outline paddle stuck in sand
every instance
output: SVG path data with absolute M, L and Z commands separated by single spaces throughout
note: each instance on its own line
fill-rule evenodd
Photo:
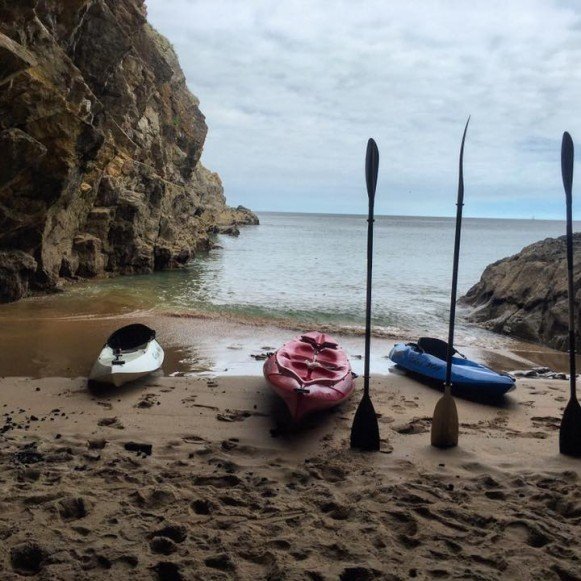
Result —
M 464 194 L 463 171 L 463 155 L 466 135 L 470 117 L 466 123 L 462 139 L 459 161 L 459 176 L 454 254 L 449 327 L 446 367 L 445 390 L 444 394 L 437 403 L 434 412 L 431 431 L 431 445 L 440 448 L 456 447 L 458 443 L 458 436 L 459 432 L 457 407 L 451 393 L 451 377 L 454 336 L 454 328 L 458 273 L 459 254 L 461 234 L 462 211 Z
M 378 421 L 369 391 L 370 373 L 371 304 L 373 248 L 373 238 L 374 204 L 379 162 L 379 154 L 377 145 L 371 137 L 368 142 L 366 154 L 366 181 L 369 205 L 368 219 L 367 270 L 366 306 L 365 348 L 364 377 L 364 394 L 356 412 L 352 426 L 350 442 L 352 447 L 366 451 L 378 451 L 380 446 Z
M 562 176 L 566 199 L 567 263 L 569 314 L 569 354 L 570 376 L 570 398 L 564 412 L 560 427 L 559 442 L 560 452 L 568 456 L 581 457 L 581 407 L 576 395 L 575 331 L 575 298 L 573 276 L 572 208 L 572 190 L 574 159 L 574 147 L 572 139 L 569 133 L 565 131 L 562 141 L 561 160 Z

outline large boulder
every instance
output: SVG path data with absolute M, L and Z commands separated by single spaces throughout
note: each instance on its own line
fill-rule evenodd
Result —
M 526 247 L 516 255 L 497 261 L 486 268 L 479 282 L 471 288 L 465 296 L 460 299 L 461 303 L 473 307 L 469 319 L 497 332 L 541 343 L 560 350 L 568 350 L 568 304 L 566 246 L 566 236 L 555 239 L 549 238 Z M 576 313 L 576 350 L 581 349 L 581 258 L 574 262 L 574 286 Z M 581 257 L 581 232 L 573 236 L 574 254 Z
M 13 256 L 0 271 L 0 300 L 14 300 L 31 292 L 56 289 L 60 277 L 82 277 L 143 272 L 179 266 L 210 245 L 210 238 L 217 226 L 241 224 L 241 214 L 227 207 L 220 178 L 199 163 L 208 128 L 196 97 L 189 92 L 175 53 L 168 41 L 147 24 L 144 0 L 0 0 L 0 252 L 18 251 L 29 256 L 19 268 Z

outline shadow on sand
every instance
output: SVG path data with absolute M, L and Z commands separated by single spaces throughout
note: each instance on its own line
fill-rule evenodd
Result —
M 482 390 L 467 388 L 463 388 L 459 391 L 452 386 L 452 395 L 456 398 L 499 409 L 513 410 L 518 408 L 518 403 L 505 394 L 500 396 L 496 395 L 490 396 L 482 393 Z M 444 392 L 444 386 L 442 382 L 435 380 L 430 380 L 419 374 L 394 366 L 390 368 L 390 373 L 408 377 L 427 387 L 434 389 L 442 393 Z

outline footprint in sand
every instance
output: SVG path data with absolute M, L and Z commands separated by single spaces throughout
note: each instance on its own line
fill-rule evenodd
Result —
M 133 407 L 138 408 L 150 408 L 159 403 L 157 399 L 157 394 L 147 394 L 141 398 L 139 402 Z
M 319 509 L 325 514 L 334 520 L 347 520 L 351 514 L 352 510 L 352 507 L 340 504 L 336 502 L 332 501 L 324 501 L 319 504 Z
M 164 561 L 156 564 L 152 569 L 157 573 L 158 579 L 163 580 L 179 580 L 184 578 L 180 570 L 180 566 L 174 562 Z
M 182 437 L 182 441 L 189 443 L 206 443 L 207 441 L 206 439 L 200 436 L 194 435 L 187 435 Z
M 153 538 L 159 537 L 171 539 L 175 543 L 181 543 L 187 538 L 188 534 L 187 528 L 183 525 L 177 524 L 168 524 L 160 529 L 155 530 L 149 535 Z
M 253 415 L 258 415 L 258 414 L 245 410 L 230 410 L 228 408 L 225 412 L 217 414 L 216 417 L 217 420 L 225 422 L 238 422 L 243 421 Z
M 396 425 L 391 428 L 399 434 L 409 435 L 418 434 L 429 432 L 431 428 L 431 418 L 427 417 L 423 417 L 421 418 L 413 418 L 410 422 L 403 424 Z
M 395 420 L 395 418 L 388 416 L 382 416 L 378 418 L 378 422 L 384 424 L 390 424 L 394 422 Z
M 193 510 L 195 514 L 200 515 L 208 515 L 212 513 L 217 507 L 212 501 L 205 499 L 197 499 L 190 504 L 191 509 Z
M 536 428 L 544 428 L 555 431 L 560 429 L 561 420 L 557 417 L 549 416 L 536 416 L 531 418 L 531 420 Z
M 231 558 L 227 553 L 221 553 L 216 555 L 208 557 L 204 560 L 204 564 L 208 567 L 222 571 L 230 572 L 234 572 L 236 569 L 236 565 Z
M 517 520 L 508 523 L 505 530 L 507 535 L 518 541 L 525 543 L 530 546 L 535 548 L 539 548 L 544 546 L 550 542 L 550 539 L 532 524 L 524 520 Z
M 112 417 L 110 418 L 101 418 L 98 422 L 98 426 L 111 427 L 111 428 L 120 429 L 120 430 L 125 429 L 123 425 L 117 417 Z
M 200 475 L 195 477 L 193 481 L 193 486 L 212 486 L 216 488 L 231 488 L 239 485 L 243 482 L 238 476 L 231 474 L 221 476 L 213 475 Z
M 182 399 L 180 403 L 188 405 L 188 407 L 191 407 L 195 405 L 194 403 L 197 398 L 197 395 L 191 395 L 187 397 Z
M 149 487 L 144 487 L 130 495 L 132 502 L 139 507 L 149 509 L 155 509 L 171 505 L 175 505 L 177 498 L 172 488 L 159 486 L 157 487 L 151 486 Z
M 82 497 L 66 497 L 57 502 L 56 509 L 64 521 L 77 520 L 83 518 L 88 515 L 88 502 Z
M 229 460 L 225 460 L 221 458 L 217 457 L 212 457 L 207 461 L 209 465 L 214 465 L 228 474 L 231 474 L 239 470 L 239 466 L 235 463 Z
M 41 571 L 49 555 L 48 551 L 33 541 L 28 541 L 13 547 L 10 552 L 10 559 L 13 570 L 20 575 L 27 576 L 35 575 Z
M 154 537 L 149 544 L 152 553 L 164 555 L 169 555 L 177 551 L 178 547 L 175 542 L 168 538 L 164 537 Z

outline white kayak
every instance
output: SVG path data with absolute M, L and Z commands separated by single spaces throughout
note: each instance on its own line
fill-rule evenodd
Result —
M 117 387 L 145 376 L 161 368 L 164 358 L 164 351 L 155 338 L 155 331 L 144 325 L 138 324 L 132 324 L 118 330 L 110 336 L 90 372 L 89 379 L 94 382 L 112 384 Z

